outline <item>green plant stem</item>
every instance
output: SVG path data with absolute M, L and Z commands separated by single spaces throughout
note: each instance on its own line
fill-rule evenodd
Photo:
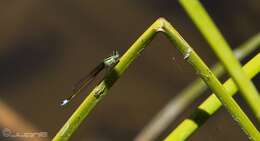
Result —
M 212 94 L 201 104 L 200 104 L 198 108 L 193 112 L 189 118 L 187 118 L 182 122 L 171 132 L 167 138 L 168 141 L 182 141 L 186 140 L 202 125 L 222 106 L 221 102 L 218 99 L 214 94 Z M 246 73 L 248 77 L 252 78 L 260 72 L 260 53 L 258 53 L 255 57 L 248 62 L 243 68 L 244 72 Z M 235 84 L 232 79 L 228 79 L 223 85 L 228 92 L 231 96 L 235 95 L 238 90 L 236 85 Z M 259 141 L 259 136 L 258 139 Z
M 206 65 L 195 52 L 191 48 L 188 44 L 171 25 L 171 24 L 166 21 L 164 21 L 164 26 L 166 36 L 167 36 L 172 43 L 174 45 L 175 45 L 182 54 L 185 54 L 185 57 L 189 63 L 190 63 L 197 73 L 204 81 L 208 86 L 215 94 L 223 104 L 224 106 L 232 116 L 238 123 L 243 130 L 249 137 L 252 141 L 260 140 L 259 135 L 259 134 L 257 130 L 254 126 L 253 124 L 242 110 L 232 97 L 232 96 L 228 95 L 227 91 L 225 89 L 215 76 Z M 187 54 L 190 55 L 186 58 Z
M 134 60 L 134 59 L 138 57 L 145 47 L 153 38 L 157 32 L 157 28 L 158 30 L 161 26 L 161 24 L 160 20 L 158 20 L 148 28 L 135 42 L 120 59 L 119 63 L 116 65 L 110 73 L 108 73 L 102 82 L 92 91 L 78 108 L 60 130 L 53 139 L 53 141 L 67 141 L 75 131 L 82 122 L 90 113 L 96 105 L 107 93 L 109 89 L 115 82 L 123 73 Z M 97 92 L 102 92 L 101 96 L 98 98 L 94 97 Z
M 169 101 L 164 108 L 159 111 L 156 115 L 143 129 L 135 138 L 134 140 L 137 141 L 146 141 L 155 140 L 178 116 L 187 107 L 206 90 L 207 90 L 207 87 L 203 81 L 199 78 L 190 83 L 185 89 L 184 89 L 175 97 Z M 260 46 L 260 34 L 257 34 L 241 45 L 234 50 L 234 53 L 239 60 L 241 60 L 254 51 Z M 219 63 L 218 63 L 211 67 L 212 72 L 217 76 L 219 77 L 223 75 L 224 74 L 224 70 L 223 66 Z
M 246 102 L 252 110 L 256 118 L 260 121 L 260 110 L 259 106 L 260 100 L 260 96 L 257 90 L 251 81 L 245 74 L 242 70 L 239 62 L 235 57 L 233 54 L 231 49 L 210 17 L 207 13 L 206 11 L 199 1 L 200 0 L 178 0 L 191 18 L 211 47 L 226 69 L 229 74 L 236 84 L 241 92 L 242 97 L 244 98 Z
M 90 113 L 99 101 L 106 95 L 108 91 L 115 82 L 122 74 L 134 60 L 141 53 L 148 43 L 152 40 L 156 33 L 161 31 L 167 35 L 172 42 L 185 57 L 198 73 L 201 78 L 205 81 L 220 98 L 222 102 L 226 103 L 227 107 L 234 115 L 238 120 L 239 123 L 246 132 L 250 137 L 255 138 L 255 131 L 257 132 L 253 125 L 243 112 L 231 97 L 229 97 L 219 81 L 216 78 L 199 57 L 193 50 L 173 28 L 165 19 L 160 18 L 152 24 L 137 40 L 127 51 L 120 59 L 120 61 L 114 68 L 111 72 L 106 75 L 104 79 L 87 97 L 83 102 L 72 115 L 69 119 L 60 130 L 53 139 L 53 141 L 67 141 L 76 130 L 82 122 Z

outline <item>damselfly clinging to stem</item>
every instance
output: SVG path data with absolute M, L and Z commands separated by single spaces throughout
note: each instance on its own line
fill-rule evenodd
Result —
M 113 54 L 110 56 L 106 58 L 100 63 L 87 75 L 81 79 L 80 78 L 79 82 L 74 85 L 73 90 L 73 94 L 69 97 L 63 100 L 60 105 L 63 106 L 67 104 L 77 95 L 87 86 L 91 83 L 100 72 L 105 69 L 110 69 L 114 67 L 119 61 L 119 55 L 118 51 L 113 51 Z

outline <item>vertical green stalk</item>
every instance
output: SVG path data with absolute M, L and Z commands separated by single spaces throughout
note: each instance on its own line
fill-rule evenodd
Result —
M 257 90 L 253 84 L 250 80 L 245 74 L 242 70 L 239 62 L 232 53 L 232 51 L 228 44 L 223 37 L 212 20 L 198 0 L 178 0 L 191 18 L 211 47 L 226 69 L 238 87 L 241 92 L 242 97 L 244 98 L 246 102 L 252 110 L 255 116 L 259 121 L 260 119 L 260 110 L 259 105 L 260 101 L 260 97 Z
M 193 112 L 189 118 L 187 118 L 182 122 L 168 135 L 167 140 L 176 141 L 183 141 L 188 139 L 191 135 L 197 131 L 199 127 L 203 125 L 217 110 L 221 108 L 222 104 L 214 94 L 212 94 L 201 104 L 200 104 L 198 108 Z M 248 77 L 252 78 L 260 72 L 260 53 L 254 57 L 243 67 L 243 69 L 248 76 Z M 228 92 L 231 96 L 235 95 L 238 89 L 232 79 L 230 77 L 230 79 L 226 81 L 223 85 Z
M 198 74 L 219 97 L 222 103 L 223 102 L 234 117 L 238 119 L 238 122 L 249 136 L 255 139 L 257 131 L 253 125 L 243 112 L 231 97 L 227 94 L 225 90 L 221 84 L 214 75 L 205 64 L 199 57 L 195 52 L 170 24 L 163 18 L 159 18 L 156 22 L 149 27 L 137 40 L 127 51 L 120 59 L 120 61 L 114 68 L 111 72 L 107 74 L 102 82 L 96 87 L 92 91 L 64 125 L 56 135 L 53 139 L 53 141 L 67 141 L 76 130 L 83 121 L 90 113 L 93 110 L 97 103 L 101 101 L 111 87 L 118 79 L 128 67 L 140 54 L 146 46 L 153 38 L 157 32 L 162 32 L 166 34 L 172 42 L 184 56 L 184 59 L 186 59 L 198 73 Z
M 172 98 L 166 106 L 159 111 L 156 115 L 142 130 L 135 138 L 134 141 L 154 140 L 177 118 L 183 110 L 187 107 L 198 97 L 204 92 L 207 88 L 206 84 L 199 78 L 190 83 L 185 89 L 184 89 L 179 93 L 178 93 L 176 97 Z M 243 59 L 258 48 L 259 48 L 260 44 L 260 34 L 257 34 L 238 47 L 234 50 L 234 53 L 239 60 Z M 224 70 L 223 66 L 219 63 L 218 63 L 211 67 L 212 72 L 217 76 L 220 77 L 224 74 Z
M 232 97 L 233 96 L 230 96 L 222 85 L 215 76 L 206 65 L 200 58 L 196 53 L 180 35 L 171 25 L 171 24 L 164 20 L 164 27 L 163 25 L 164 32 L 169 39 L 172 43 L 172 44 L 176 46 L 181 53 L 185 55 L 184 58 L 185 59 L 189 62 L 197 73 L 204 81 L 215 94 L 223 104 L 230 114 L 231 114 L 235 121 L 237 121 L 240 126 L 243 130 L 249 137 L 252 141 L 259 141 L 260 139 L 259 134 L 257 130 L 254 126 L 253 124 L 242 110 Z M 172 140 L 171 136 L 170 138 L 165 139 L 168 141 Z

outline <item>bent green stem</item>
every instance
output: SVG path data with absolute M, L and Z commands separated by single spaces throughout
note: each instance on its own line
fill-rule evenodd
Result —
M 257 130 L 251 122 L 243 112 L 232 98 L 226 91 L 221 84 L 214 75 L 196 53 L 188 44 L 170 24 L 164 18 L 160 18 L 152 24 L 137 40 L 127 51 L 120 59 L 120 62 L 115 66 L 111 72 L 107 74 L 102 82 L 95 88 L 91 92 L 83 102 L 72 115 L 69 119 L 60 130 L 53 139 L 53 141 L 67 141 L 76 130 L 82 122 L 90 113 L 96 105 L 107 93 L 110 88 L 123 73 L 134 60 L 143 51 L 146 46 L 153 38 L 157 32 L 161 32 L 165 34 L 170 40 L 173 44 L 183 55 L 185 60 L 191 64 L 191 65 L 197 73 L 212 90 L 224 104 L 228 110 L 237 120 L 239 124 L 244 130 L 251 138 L 255 139 L 258 134 Z

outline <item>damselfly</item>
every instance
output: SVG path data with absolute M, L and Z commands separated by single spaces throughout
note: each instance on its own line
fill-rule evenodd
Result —
M 69 97 L 63 100 L 62 101 L 60 105 L 63 106 L 67 104 L 77 95 L 86 87 L 91 83 L 102 70 L 106 69 L 110 69 L 114 67 L 119 61 L 119 55 L 118 51 L 113 51 L 113 54 L 110 56 L 106 58 L 93 69 L 89 74 L 85 76 L 76 83 L 73 88 L 73 94 Z

